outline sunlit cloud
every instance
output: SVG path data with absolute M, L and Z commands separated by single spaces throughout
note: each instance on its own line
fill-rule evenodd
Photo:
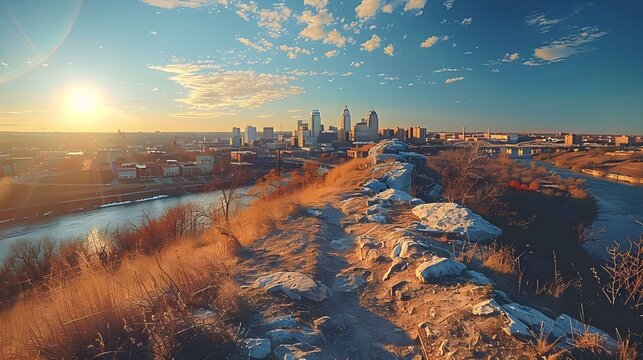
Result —
M 464 76 L 460 76 L 460 77 L 449 78 L 445 80 L 444 84 L 451 84 L 460 81 L 465 80 L 465 78 Z
M 598 40 L 607 34 L 607 32 L 600 30 L 598 26 L 583 27 L 578 33 L 566 36 L 534 49 L 533 57 L 522 64 L 530 66 L 536 66 L 543 63 L 552 63 L 562 61 L 575 54 L 589 51 L 593 49 L 587 45 Z
M 319 9 L 324 9 L 328 4 L 328 0 L 304 0 L 304 3 L 307 5 L 315 7 Z
M 264 39 L 259 40 L 259 42 L 255 43 L 248 39 L 243 37 L 238 37 L 237 39 L 240 43 L 257 51 L 261 53 L 262 53 L 273 47 L 274 45 L 270 42 Z
M 317 41 L 324 39 L 326 37 L 325 26 L 333 22 L 333 16 L 324 9 L 320 11 L 315 15 L 310 11 L 305 11 L 299 16 L 298 21 L 307 25 L 299 34 L 301 37 Z
M 429 48 L 436 44 L 439 40 L 439 39 L 437 36 L 433 35 L 434 36 L 430 36 L 426 39 L 420 44 L 420 47 L 425 48 Z
M 227 0 L 142 0 L 143 2 L 153 6 L 162 8 L 167 9 L 171 9 L 181 7 L 196 8 L 211 4 L 215 4 L 226 5 L 228 4 Z
M 423 9 L 427 2 L 427 0 L 408 0 L 405 5 L 404 10 L 406 11 L 415 10 L 419 10 Z
M 304 93 L 303 88 L 290 84 L 297 80 L 297 76 L 280 74 L 260 73 L 250 70 L 233 71 L 214 68 L 206 65 L 184 64 L 172 64 L 159 66 L 148 66 L 151 69 L 172 74 L 171 79 L 187 90 L 187 96 L 175 101 L 190 105 L 193 110 L 217 110 L 247 108 L 253 108 L 258 107 L 268 102 Z
M 332 50 L 325 52 L 324 56 L 328 58 L 331 58 L 336 56 L 338 52 L 337 50 Z
M 464 18 L 460 23 L 461 25 L 466 26 L 467 26 L 472 24 L 472 18 L 470 17 L 468 18 Z
M 355 9 L 357 18 L 367 18 L 375 16 L 380 6 L 380 0 L 363 0 Z
M 347 39 L 337 30 L 333 30 L 329 32 L 328 32 L 327 36 L 324 39 L 323 43 L 328 44 L 332 44 L 340 48 L 344 47 L 346 43 Z
M 558 24 L 562 20 L 555 18 L 547 18 L 544 14 L 540 13 L 535 13 L 525 18 L 525 23 L 530 26 L 537 28 L 537 31 L 541 33 L 545 33 L 549 31 L 554 25 Z
M 519 53 L 506 53 L 502 61 L 507 62 L 513 62 L 519 59 Z
M 292 10 L 283 4 L 276 4 L 273 9 L 263 9 L 259 11 L 259 19 L 258 26 L 262 27 L 268 30 L 269 35 L 274 38 L 278 38 L 281 36 L 284 29 L 282 24 L 287 21 L 292 14 Z
M 372 37 L 361 45 L 361 49 L 364 51 L 372 52 L 374 50 L 380 47 L 381 43 L 381 41 L 380 37 L 373 33 Z
M 384 53 L 389 56 L 394 56 L 394 53 L 395 49 L 393 44 L 388 44 L 384 49 Z

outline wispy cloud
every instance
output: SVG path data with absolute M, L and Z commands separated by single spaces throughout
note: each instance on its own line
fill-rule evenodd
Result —
M 460 81 L 465 80 L 465 78 L 466 77 L 463 76 L 459 77 L 449 78 L 445 80 L 445 84 L 451 84 Z
M 186 89 L 188 93 L 186 97 L 177 99 L 176 101 L 190 105 L 193 110 L 223 110 L 258 107 L 268 102 L 304 93 L 303 88 L 290 84 L 298 79 L 293 75 L 261 73 L 250 70 L 235 71 L 227 70 L 222 70 L 215 65 L 181 64 L 170 64 L 159 66 L 149 66 L 150 69 L 172 74 L 171 79 Z
M 162 8 L 169 9 L 180 7 L 196 8 L 207 5 L 212 4 L 217 4 L 226 5 L 228 4 L 227 0 L 142 0 L 143 2 L 148 4 L 154 6 Z
M 536 66 L 545 63 L 552 63 L 562 61 L 575 54 L 589 51 L 593 49 L 589 45 L 606 35 L 607 31 L 603 31 L 597 26 L 592 26 L 583 28 L 577 33 L 563 37 L 559 39 L 543 45 L 535 49 L 532 58 L 522 63 L 529 66 Z
M 273 47 L 274 45 L 270 42 L 264 39 L 259 40 L 257 43 L 253 42 L 250 40 L 246 38 L 242 37 L 238 37 L 237 39 L 240 43 L 257 51 L 261 53 L 262 53 Z
M 435 35 L 433 35 L 426 38 L 420 45 L 420 47 L 425 48 L 429 48 L 436 44 L 439 40 L 445 41 L 449 39 L 449 38 L 450 37 L 446 36 L 439 37 Z
M 279 38 L 284 30 L 283 24 L 289 19 L 292 13 L 292 10 L 283 4 L 277 4 L 271 9 L 263 9 L 259 11 L 259 19 L 258 26 L 262 27 L 268 30 L 269 35 L 274 38 Z
M 336 56 L 338 52 L 337 50 L 332 50 L 325 52 L 324 56 L 328 58 L 331 58 Z
M 519 59 L 519 53 L 506 53 L 502 61 L 507 62 L 513 62 Z
M 561 22 L 561 19 L 555 18 L 547 18 L 544 14 L 540 13 L 535 13 L 525 18 L 525 23 L 530 26 L 535 27 L 539 33 L 545 33 L 549 31 L 553 26 Z
M 422 10 L 425 6 L 428 0 L 408 0 L 405 5 L 404 9 L 405 11 L 416 10 Z
M 472 18 L 470 17 L 468 18 L 464 18 L 460 23 L 461 25 L 466 26 L 467 26 L 472 24 Z
M 447 10 L 451 10 L 453 6 L 455 0 L 446 0 L 443 4 Z

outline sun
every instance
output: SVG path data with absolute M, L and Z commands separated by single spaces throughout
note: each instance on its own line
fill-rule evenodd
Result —
M 100 94 L 97 90 L 85 87 L 78 87 L 70 90 L 67 95 L 67 107 L 70 112 L 79 115 L 87 115 L 92 114 L 98 111 L 101 105 L 101 98 Z

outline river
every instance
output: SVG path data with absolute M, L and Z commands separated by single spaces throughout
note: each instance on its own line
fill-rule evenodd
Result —
M 598 214 L 594 224 L 594 230 L 604 231 L 593 240 L 585 244 L 586 250 L 595 255 L 606 258 L 607 252 L 607 247 L 617 243 L 628 246 L 628 239 L 637 240 L 643 232 L 643 226 L 636 221 L 643 222 L 643 186 L 630 184 L 601 177 L 597 177 L 582 173 L 575 172 L 571 170 L 557 167 L 550 163 L 542 161 L 535 161 L 538 165 L 543 166 L 564 178 L 579 178 L 586 181 L 586 188 L 597 201 Z
M 124 204 L 116 204 L 96 208 L 92 210 L 69 214 L 27 223 L 21 223 L 0 228 L 0 260 L 6 256 L 12 244 L 21 239 L 32 240 L 38 240 L 46 236 L 61 241 L 86 237 L 95 230 L 112 230 L 117 227 L 132 224 L 140 224 L 144 213 L 153 218 L 160 217 L 165 210 L 182 204 L 191 203 L 203 208 L 207 208 L 213 205 L 218 205 L 221 194 L 220 190 L 214 192 L 194 193 L 171 197 L 162 197 Z M 239 192 L 246 192 L 248 188 L 240 188 Z

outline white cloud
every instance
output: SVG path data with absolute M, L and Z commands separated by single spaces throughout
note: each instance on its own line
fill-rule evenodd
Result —
M 536 66 L 542 63 L 550 63 L 562 61 L 575 54 L 592 50 L 586 45 L 598 40 L 608 33 L 600 30 L 598 26 L 583 27 L 578 33 L 566 36 L 558 40 L 553 41 L 535 49 L 532 58 L 522 64 L 530 66 Z
M 220 69 L 218 65 L 206 64 L 171 64 L 160 66 L 149 66 L 150 69 L 172 74 L 170 78 L 188 91 L 186 96 L 175 101 L 190 105 L 193 110 L 217 110 L 260 107 L 264 103 L 304 93 L 303 88 L 290 84 L 298 78 L 292 75 L 260 73 L 250 70 L 232 71 Z
M 292 10 L 286 6 L 282 4 L 276 4 L 273 9 L 262 9 L 259 13 L 259 19 L 258 26 L 262 27 L 267 29 L 270 36 L 274 38 L 277 38 L 281 36 L 283 30 L 283 26 L 282 24 L 288 20 L 292 13 Z
M 142 0 L 143 2 L 153 6 L 167 9 L 171 9 L 179 7 L 197 8 L 203 6 L 211 4 L 216 4 L 227 5 L 227 0 Z
M 259 42 L 255 43 L 248 39 L 243 37 L 238 37 L 237 40 L 242 44 L 248 47 L 252 48 L 261 53 L 266 51 L 274 46 L 272 43 L 264 39 L 259 40 Z
M 445 80 L 445 84 L 451 84 L 455 82 L 464 80 L 466 78 L 462 76 L 460 77 L 449 78 Z
M 427 0 L 407 0 L 406 5 L 405 3 L 404 11 L 416 10 L 420 10 L 423 9 L 426 4 Z
M 280 50 L 288 53 L 287 56 L 291 59 L 295 59 L 300 54 L 310 55 L 312 53 L 309 49 L 302 48 L 295 46 L 296 47 L 292 47 L 285 45 L 280 45 L 279 48 Z
M 337 55 L 338 51 L 336 50 L 330 50 L 332 51 L 327 51 L 324 55 L 325 57 L 330 58 L 335 57 Z
M 380 5 L 380 0 L 363 0 L 355 9 L 357 18 L 367 18 L 375 16 Z
M 328 0 L 304 0 L 304 3 L 307 5 L 315 7 L 319 9 L 324 9 L 328 4 Z
M 313 15 L 311 11 L 304 11 L 297 20 L 302 23 L 306 23 L 306 28 L 300 32 L 300 36 L 306 38 L 317 41 L 324 39 L 326 35 L 324 27 L 329 24 L 333 22 L 333 16 L 324 9 Z
M 461 22 L 460 24 L 465 26 L 473 24 L 472 23 L 472 18 L 470 17 L 468 18 L 464 18 Z
M 364 63 L 363 61 L 359 61 L 357 62 L 351 62 L 350 66 L 353 67 L 361 67 Z
M 429 37 L 420 44 L 420 47 L 425 48 L 429 48 L 436 44 L 439 40 L 440 39 L 436 36 L 434 35 Z
M 389 14 L 393 12 L 394 8 L 392 4 L 387 4 L 382 7 L 382 12 L 386 13 L 390 13 Z
M 548 18 L 543 14 L 539 13 L 535 13 L 525 18 L 525 23 L 530 26 L 536 27 L 539 33 L 546 33 L 556 24 L 560 23 L 561 19 L 553 18 Z
M 394 56 L 394 53 L 395 49 L 393 44 L 388 44 L 384 49 L 384 53 L 389 56 Z
M 253 1 L 252 0 L 247 3 L 241 2 L 237 3 L 237 14 L 243 19 L 247 21 L 249 20 L 250 14 L 256 14 L 258 9 L 257 4 Z
M 519 53 L 510 53 L 512 54 L 506 53 L 502 61 L 507 62 L 511 62 L 515 61 L 519 59 Z
M 371 38 L 362 44 L 361 45 L 361 49 L 364 51 L 372 52 L 374 50 L 380 47 L 381 43 L 381 41 L 380 37 L 375 34 L 373 34 Z
M 354 73 L 352 72 L 345 72 L 347 73 L 340 74 L 340 76 L 345 77 L 349 77 L 354 75 Z
M 347 39 L 337 30 L 334 29 L 328 33 L 324 39 L 323 43 L 328 44 L 332 44 L 340 48 L 344 47 Z
M 453 9 L 452 8 L 455 0 L 445 0 L 445 2 L 443 4 L 447 10 Z
M 153 36 L 155 36 L 159 34 L 155 31 L 150 31 L 149 33 Z
M 501 71 L 499 69 L 495 68 L 490 71 L 494 73 L 498 73 Z

